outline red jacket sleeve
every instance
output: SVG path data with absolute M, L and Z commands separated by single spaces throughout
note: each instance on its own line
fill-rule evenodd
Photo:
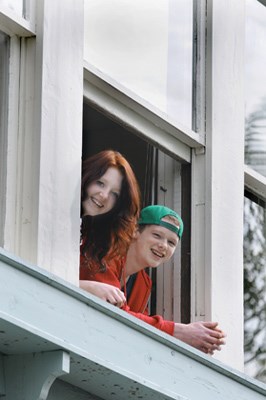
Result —
M 128 305 L 126 305 L 121 308 L 130 314 L 143 321 L 173 336 L 174 332 L 174 322 L 165 320 L 161 316 L 157 315 L 151 316 L 141 313 L 138 313 L 131 311 Z
M 151 289 L 151 281 L 149 277 L 144 271 L 139 271 L 132 295 L 129 300 L 129 305 L 122 306 L 122 309 L 137 318 L 171 335 L 174 333 L 174 322 L 165 320 L 160 315 L 150 316 L 146 314 L 146 307 L 149 297 Z M 124 265 L 124 262 L 119 263 L 117 261 L 110 265 L 104 273 L 91 274 L 89 270 L 86 266 L 80 266 L 80 280 L 95 280 L 101 282 L 107 283 L 120 288 L 120 279 Z

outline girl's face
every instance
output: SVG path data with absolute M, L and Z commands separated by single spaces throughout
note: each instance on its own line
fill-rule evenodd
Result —
M 82 203 L 83 216 L 87 215 L 94 216 L 107 213 L 114 207 L 120 195 L 123 177 L 121 172 L 115 167 L 111 167 L 107 169 L 106 173 L 96 180 L 91 182 L 91 183 L 87 188 L 87 197 Z

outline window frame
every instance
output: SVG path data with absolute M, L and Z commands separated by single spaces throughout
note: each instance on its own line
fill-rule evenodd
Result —
M 266 177 L 265 177 L 259 173 L 249 166 L 245 164 L 244 169 L 244 176 L 245 188 L 260 199 L 265 202 L 266 200 Z
M 8 116 L 9 74 L 10 41 L 10 37 L 1 31 L 0 34 L 3 35 L 3 40 L 4 44 L 0 54 L 1 56 L 1 67 L 0 65 L 1 73 L 1 81 L 0 86 L 2 93 L 0 93 L 1 102 L 0 105 L 0 114 L 1 118 L 0 125 L 0 184 L 1 189 L 0 196 L 0 244 L 2 247 L 4 240 L 4 223 L 6 208 L 6 203 L 5 194 L 6 190 L 7 156 L 7 136 Z
M 204 139 L 200 134 L 180 125 L 178 126 L 169 118 L 133 93 L 98 70 L 90 64 L 84 61 L 84 98 L 97 109 L 101 110 L 119 122 L 128 126 L 139 135 L 149 139 L 159 148 L 173 157 L 181 159 L 187 162 L 191 162 L 191 148 L 195 148 L 204 146 Z
M 15 205 L 17 172 L 19 169 L 16 150 L 19 145 L 18 138 L 19 103 L 20 101 L 19 94 L 21 63 L 21 38 L 35 37 L 36 33 L 34 24 L 35 6 L 35 0 L 27 0 L 26 3 L 21 1 L 21 5 L 17 4 L 15 11 L 4 4 L 0 6 L 0 30 L 9 37 L 9 51 L 8 78 L 7 99 L 8 109 L 6 127 L 2 141 L 5 145 L 7 150 L 4 159 L 5 166 L 1 170 L 1 175 L 6 171 L 7 175 L 4 179 L 2 178 L 1 190 L 3 194 L 3 203 L 1 207 L 1 214 L 2 228 L 0 234 L 0 244 L 15 251 L 14 244 L 14 239 L 17 234 L 15 231 L 15 227 L 16 203 Z M 23 12 L 27 13 L 28 19 L 24 19 Z
M 10 36 L 16 35 L 20 37 L 30 37 L 36 35 L 35 24 L 34 25 L 35 17 L 34 19 L 35 11 L 35 0 L 27 0 L 24 9 L 22 4 L 22 9 L 18 9 L 14 11 L 6 5 L 0 5 L 0 30 L 4 32 Z M 27 19 L 23 17 L 26 15 Z

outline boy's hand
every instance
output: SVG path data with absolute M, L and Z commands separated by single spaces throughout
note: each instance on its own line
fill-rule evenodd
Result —
M 226 337 L 225 333 L 219 328 L 217 322 L 209 322 L 200 321 L 187 324 L 182 324 L 176 323 L 174 330 L 174 337 L 181 340 L 190 345 L 207 354 L 213 354 L 215 350 L 221 351 L 221 346 L 225 344 L 224 338 Z

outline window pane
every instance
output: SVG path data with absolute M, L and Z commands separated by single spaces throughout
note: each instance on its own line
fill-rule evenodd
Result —
M 245 162 L 261 174 L 266 176 L 266 67 L 266 54 L 265 50 L 266 36 L 266 7 L 257 0 L 246 0 L 246 65 L 246 92 L 245 96 L 246 112 L 246 132 L 245 155 Z
M 9 38 L 4 33 L 0 32 L 0 246 L 3 246 L 3 237 L 5 205 L 5 197 L 6 175 L 6 154 L 7 132 L 7 119 L 8 107 L 7 103 L 8 99 L 8 76 L 9 54 Z
M 192 78 L 192 42 L 193 0 L 111 0 L 86 0 L 85 5 L 85 41 L 84 56 L 87 61 L 147 102 L 169 116 L 170 118 L 191 128 Z
M 266 382 L 266 372 L 265 368 L 266 360 L 266 213 L 265 204 L 259 205 L 248 198 L 245 198 L 244 207 L 244 339 L 245 361 L 245 373 L 260 380 Z

